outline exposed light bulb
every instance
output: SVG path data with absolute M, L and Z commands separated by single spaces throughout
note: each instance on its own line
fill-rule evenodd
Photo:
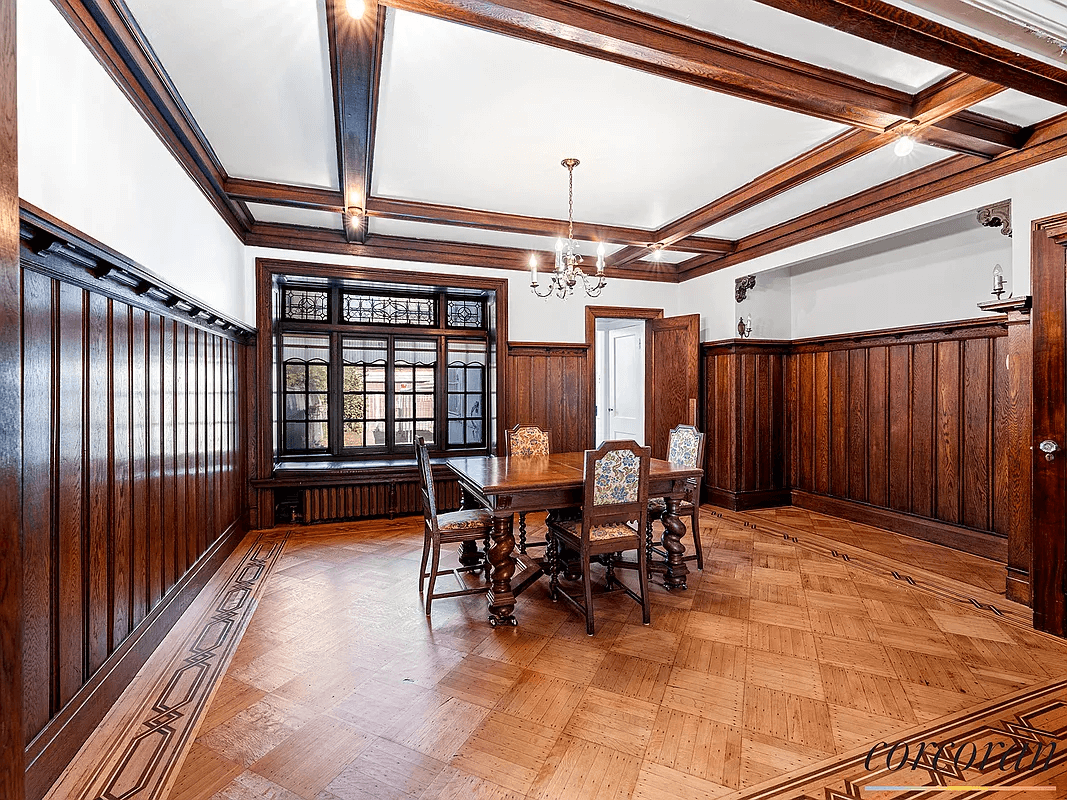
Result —
M 904 157 L 910 154 L 914 149 L 915 142 L 910 136 L 904 136 L 898 139 L 894 147 L 894 154 L 899 157 Z
M 362 19 L 366 11 L 366 0 L 346 0 L 347 11 L 354 19 Z

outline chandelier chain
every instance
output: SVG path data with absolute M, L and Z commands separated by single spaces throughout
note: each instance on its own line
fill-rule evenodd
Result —
M 568 239 L 573 242 L 573 171 L 574 167 L 573 163 L 568 165 L 569 181 L 568 206 Z

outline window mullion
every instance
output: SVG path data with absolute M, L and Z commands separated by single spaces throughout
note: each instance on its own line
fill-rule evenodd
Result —
M 342 369 L 341 365 L 342 357 L 340 334 L 334 333 L 330 335 L 330 361 L 328 373 L 328 396 L 327 401 L 329 422 L 328 427 L 331 446 L 330 452 L 335 455 L 340 455 L 343 448 L 343 423 L 341 418 L 343 414 L 342 394 L 343 390 Z
M 394 340 L 392 336 L 387 336 L 386 383 L 385 389 L 386 395 L 386 438 L 387 448 L 391 454 L 395 450 L 395 405 L 396 401 L 395 392 L 395 357 Z

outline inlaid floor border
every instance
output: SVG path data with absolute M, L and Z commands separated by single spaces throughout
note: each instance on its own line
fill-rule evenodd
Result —
M 67 789 L 67 797 L 79 800 L 158 800 L 166 796 L 194 739 L 200 723 L 229 665 L 272 571 L 283 552 L 292 529 L 261 531 L 187 634 L 140 704 L 86 777 L 80 790 Z
M 907 767 L 890 768 L 885 747 L 868 761 L 871 749 L 857 749 L 843 758 L 839 757 L 770 780 L 731 795 L 731 800 L 873 800 L 891 795 L 912 800 L 946 797 L 943 787 L 954 785 L 981 785 L 990 788 L 967 792 L 952 791 L 953 798 L 996 797 L 988 790 L 1049 783 L 1050 775 L 1061 775 L 1067 767 L 1067 742 L 1067 723 L 1052 730 L 1045 720 L 1067 721 L 1067 680 L 1055 679 L 1040 685 L 1029 687 L 934 722 L 923 724 L 893 736 L 889 746 L 898 742 L 909 744 Z M 950 742 L 960 745 L 1000 740 L 1008 746 L 989 761 L 983 760 L 978 768 L 966 768 L 953 763 L 954 751 L 949 747 L 945 759 L 935 759 L 937 743 Z M 1043 770 L 1013 769 L 1001 770 L 1001 757 L 1007 756 L 1008 764 L 1030 754 L 1031 749 L 1036 753 L 1051 752 Z M 922 790 L 891 792 L 866 792 L 865 785 L 897 785 L 924 786 Z M 920 750 L 919 743 L 926 743 L 930 749 Z M 1060 794 L 1044 794 L 1036 796 L 1056 797 Z M 900 758 L 894 755 L 893 762 L 900 763 Z
M 701 514 L 708 514 L 772 538 L 796 545 L 881 577 L 905 583 L 910 587 L 953 603 L 962 605 L 1024 628 L 1032 632 L 1060 640 L 1033 628 L 1032 611 L 1028 607 L 1008 601 L 1002 596 L 962 582 L 811 532 L 801 531 L 794 527 L 761 519 L 757 522 L 743 512 L 736 512 L 703 504 Z

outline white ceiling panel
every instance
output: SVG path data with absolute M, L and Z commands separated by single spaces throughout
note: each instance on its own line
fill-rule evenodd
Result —
M 622 0 L 623 4 L 679 23 L 812 64 L 846 73 L 875 83 L 914 93 L 950 73 L 948 68 L 749 0 Z
M 429 240 L 438 240 L 509 247 L 539 252 L 549 252 L 554 250 L 556 237 L 519 234 L 459 226 L 454 226 L 374 217 L 370 217 L 368 233 Z M 576 240 L 579 251 L 587 261 L 595 261 L 597 243 Z M 605 253 L 609 255 L 623 246 L 616 244 L 605 244 Z
M 338 230 L 343 229 L 343 221 L 340 213 L 318 210 L 254 203 L 250 202 L 246 204 L 256 221 L 273 223 L 290 224 Z
M 730 239 L 739 239 L 772 226 L 795 218 L 874 186 L 900 177 L 956 154 L 941 149 L 917 143 L 912 153 L 904 157 L 896 156 L 892 145 L 881 148 L 774 198 L 703 230 L 700 234 Z
M 648 262 L 652 264 L 657 263 L 679 263 L 695 257 L 700 254 L 688 252 L 666 250 L 662 250 L 646 259 L 642 259 L 640 263 Z
M 1064 113 L 1067 109 L 1060 105 L 1013 90 L 1007 90 L 973 106 L 969 110 L 1025 127 Z
M 694 87 L 599 60 L 418 15 L 390 11 L 375 143 L 373 191 L 376 195 L 557 218 L 567 215 L 567 173 L 559 161 L 572 156 L 582 161 L 575 171 L 575 218 L 583 221 L 656 228 L 709 202 L 842 131 L 844 126 Z
M 184 0 L 175 3 L 159 0 L 126 0 L 131 11 L 229 175 L 328 188 L 338 188 L 336 136 L 325 19 L 324 0 Z

